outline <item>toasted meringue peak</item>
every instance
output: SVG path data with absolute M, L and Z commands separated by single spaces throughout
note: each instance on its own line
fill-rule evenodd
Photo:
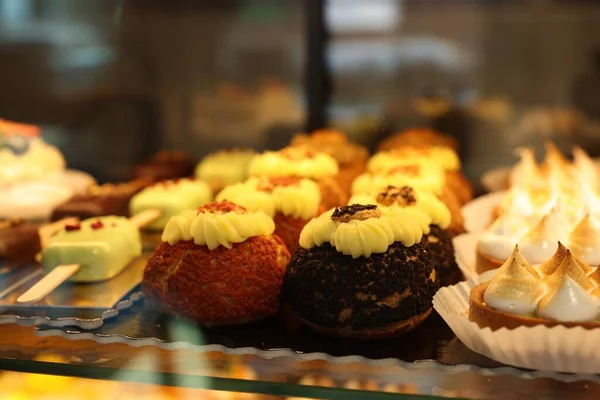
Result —
M 525 315 L 533 313 L 536 308 L 538 300 L 543 293 L 543 289 L 542 282 L 537 273 L 520 254 L 516 245 L 513 253 L 497 272 L 493 279 L 490 282 L 484 294 L 484 299 L 487 305 L 495 309 L 519 315 Z
M 512 170 L 510 179 L 513 185 L 525 185 L 528 183 L 534 183 L 543 179 L 543 172 L 537 162 L 533 149 L 529 148 L 516 148 L 515 153 L 520 159 L 516 166 Z
M 545 160 L 544 160 L 547 167 L 557 166 L 558 167 L 569 167 L 569 162 L 555 144 L 551 141 L 546 141 L 544 145 L 546 152 Z
M 593 283 L 598 287 L 600 287 L 600 268 L 595 268 L 594 270 L 588 277 L 592 283 Z
M 598 299 L 587 292 L 590 290 L 585 288 L 570 275 L 563 275 L 555 288 L 540 300 L 537 307 L 537 315 L 540 317 L 565 322 L 585 322 L 595 320 L 600 312 L 599 303 Z
M 598 288 L 597 288 L 591 292 L 591 296 L 595 298 L 599 298 L 600 300 L 600 287 Z
M 586 213 L 569 235 L 570 247 L 571 251 L 580 258 L 584 258 L 591 252 L 598 252 L 600 249 L 600 233 L 591 218 L 589 213 Z
M 539 267 L 541 273 L 546 276 L 553 274 L 559 267 L 566 257 L 568 253 L 568 249 L 559 241 L 558 243 L 558 247 L 556 251 L 552 257 Z
M 572 151 L 574 158 L 574 166 L 582 177 L 588 178 L 593 180 L 593 183 L 597 181 L 599 177 L 599 173 L 598 168 L 595 162 L 591 159 L 587 153 L 580 148 L 581 147 L 575 146 Z
M 567 254 L 557 269 L 551 274 L 544 278 L 544 282 L 550 290 L 555 290 L 565 278 L 567 276 L 572 279 L 585 290 L 588 291 L 594 287 L 590 278 L 586 275 L 586 271 L 571 254 L 570 250 L 567 250 Z
M 560 232 L 566 228 L 560 226 L 562 222 L 558 220 L 557 212 L 553 212 L 542 217 L 538 223 L 520 240 L 521 250 L 525 258 L 532 264 L 541 264 L 550 258 L 556 252 L 557 244 L 561 239 Z

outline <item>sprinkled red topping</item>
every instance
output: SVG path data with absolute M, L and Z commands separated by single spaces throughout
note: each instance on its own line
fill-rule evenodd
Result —
M 246 214 L 247 210 L 243 207 L 229 201 L 225 200 L 220 202 L 212 202 L 198 208 L 198 214 L 204 212 L 215 214 L 224 214 L 233 211 L 239 214 Z
M 92 229 L 96 230 L 104 227 L 103 223 L 99 220 L 96 221 L 90 225 Z
M 74 231 L 82 229 L 80 224 L 68 224 L 66 225 L 65 226 L 65 230 L 68 231 Z

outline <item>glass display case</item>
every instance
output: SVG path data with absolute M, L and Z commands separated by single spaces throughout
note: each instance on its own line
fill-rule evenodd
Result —
M 585 278 L 562 272 L 590 293 L 580 295 L 597 308 L 594 255 L 600 248 L 595 226 L 600 194 L 594 157 L 600 156 L 600 44 L 596 42 L 600 8 L 595 2 L 563 1 L 276 0 L 254 1 L 0 0 L 0 337 L 0 385 L 38 399 L 60 389 L 75 397 L 98 392 L 142 398 L 337 399 L 392 398 L 597 398 L 600 394 L 598 354 L 584 345 L 598 327 L 577 332 L 583 347 L 568 348 L 550 334 L 538 337 L 548 350 L 530 346 L 527 328 L 516 356 L 501 345 L 488 345 L 496 329 L 478 328 L 478 337 L 457 320 L 467 318 L 472 291 L 492 275 L 479 269 L 481 239 L 493 223 L 521 206 L 510 195 L 519 187 L 536 199 L 548 193 L 536 180 L 548 180 L 551 193 L 577 193 L 536 207 L 562 209 L 560 224 L 549 227 L 581 262 Z M 393 166 L 416 178 L 385 184 L 369 195 L 395 185 L 412 189 L 413 197 L 396 194 L 428 217 L 399 214 L 398 221 L 418 221 L 409 227 L 390 225 L 384 249 L 364 252 L 369 240 L 361 242 L 307 239 L 294 230 L 331 208 L 332 229 L 349 222 L 334 213 L 351 213 L 350 221 L 391 218 L 377 199 L 377 216 L 351 217 L 365 209 L 350 209 L 362 176 L 376 177 L 374 155 L 399 150 L 392 144 L 405 131 L 402 147 L 417 153 L 394 155 Z M 293 267 L 305 267 L 298 254 L 325 245 L 348 258 L 341 264 L 352 267 L 403 242 L 411 229 L 419 232 L 405 248 L 422 245 L 424 252 L 387 260 L 376 278 L 351 276 L 363 290 L 353 293 L 345 309 L 336 302 L 354 288 L 340 276 L 300 276 L 296 294 L 319 283 L 324 287 L 295 303 L 281 286 Z M 426 290 L 432 290 L 419 321 L 411 314 L 408 332 L 378 341 L 348 338 L 357 332 L 341 328 L 348 319 L 371 323 L 381 313 L 388 318 L 401 308 L 415 312 Z M 273 264 L 282 260 L 274 310 L 235 327 L 204 320 L 221 304 L 267 307 Z M 258 272 L 249 273 L 242 254 L 218 263 L 209 255 L 243 248 L 261 258 L 261 242 L 248 240 L 270 236 L 275 231 L 277 254 L 260 259 Z M 551 211 L 533 216 L 519 210 L 515 231 L 524 232 L 518 242 L 529 261 L 530 234 Z M 334 311 L 335 329 L 326 330 L 292 307 Z M 432 282 L 379 298 L 376 289 L 406 281 L 408 276 Z M 287 203 L 299 208 L 312 204 L 313 191 L 318 199 L 310 218 L 301 213 L 281 223 Z M 552 272 L 535 267 L 546 297 L 563 257 Z M 419 208 L 418 200 L 443 205 L 438 221 Z M 272 193 L 302 181 L 305 186 L 282 200 Z M 198 265 L 176 282 L 166 283 L 193 258 Z M 325 154 L 336 166 L 331 174 L 329 162 L 292 164 Z M 451 248 L 435 254 L 421 237 L 434 244 L 441 240 Z M 220 225 L 220 214 L 252 215 Z M 445 262 L 455 267 L 460 279 L 443 276 Z M 200 229 L 198 216 L 206 213 L 217 221 Z M 544 149 L 556 159 L 539 163 L 527 156 L 543 155 Z M 228 188 L 259 181 L 240 195 Z M 531 147 L 516 168 L 516 148 Z M 273 202 L 271 213 L 261 213 L 265 195 Z M 38 238 L 25 245 L 17 240 L 28 232 Z M 432 274 L 418 275 L 423 264 L 431 264 Z M 385 273 L 393 268 L 406 268 L 390 279 Z M 555 249 L 543 234 L 544 252 Z M 65 236 L 82 234 L 74 246 Z M 195 246 L 211 249 L 191 257 Z M 276 157 L 260 165 L 260 154 Z M 203 281 L 205 268 L 217 277 Z M 269 179 L 254 170 L 270 169 Z M 244 291 L 256 280 L 260 289 Z M 397 306 L 415 296 L 415 304 Z M 221 205 L 205 206 L 214 197 Z M 81 258 L 64 258 L 69 251 Z

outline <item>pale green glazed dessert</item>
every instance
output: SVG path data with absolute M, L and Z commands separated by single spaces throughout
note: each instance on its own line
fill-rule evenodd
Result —
M 51 239 L 42 254 L 42 267 L 48 272 L 60 265 L 79 264 L 80 268 L 69 280 L 77 282 L 95 282 L 110 279 L 125 269 L 134 258 L 140 256 L 142 250 L 140 233 L 138 228 L 126 218 L 114 216 L 105 216 L 84 220 L 78 225 L 68 225 Z
M 150 230 L 162 230 L 170 218 L 179 214 L 184 211 L 195 209 L 203 205 L 212 201 L 212 190 L 206 182 L 200 180 L 182 179 L 179 180 L 165 181 L 157 183 L 143 190 L 132 198 L 130 205 L 130 214 L 134 215 L 149 209 L 158 209 L 161 213 L 161 217 L 149 224 L 144 228 Z

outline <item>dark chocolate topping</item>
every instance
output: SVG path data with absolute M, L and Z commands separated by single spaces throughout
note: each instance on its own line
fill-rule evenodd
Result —
M 404 207 L 416 204 L 417 201 L 415 192 L 412 187 L 406 186 L 401 187 L 391 186 L 387 186 L 382 192 L 377 195 L 376 201 L 381 204 L 389 206 L 395 202 Z
M 332 220 L 338 222 L 343 222 L 346 220 L 350 219 L 360 213 L 365 211 L 369 211 L 374 212 L 379 211 L 376 205 L 367 205 L 353 204 L 345 206 L 336 208 L 331 217 Z

